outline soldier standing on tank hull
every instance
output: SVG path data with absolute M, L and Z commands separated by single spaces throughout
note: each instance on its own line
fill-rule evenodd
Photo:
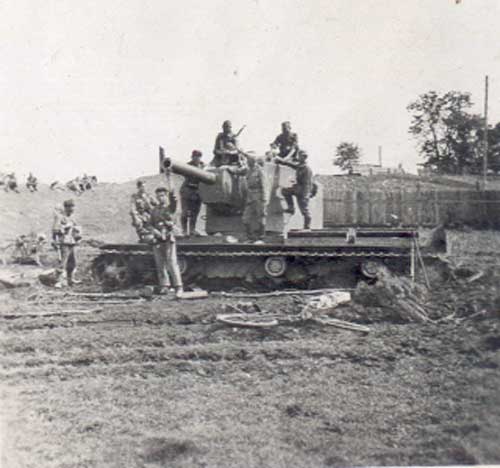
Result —
M 242 219 L 246 229 L 248 240 L 253 241 L 257 244 L 263 244 L 264 240 L 267 212 L 267 208 L 269 201 L 269 194 L 268 185 L 263 168 L 264 161 L 260 158 L 255 158 L 247 156 L 247 165 L 236 169 L 228 168 L 229 173 L 246 176 L 247 186 L 247 190 L 244 209 Z
M 152 210 L 150 224 L 150 233 L 152 238 L 153 252 L 157 273 L 159 286 L 158 293 L 163 295 L 167 294 L 172 284 L 175 289 L 177 298 L 181 298 L 183 293 L 183 286 L 177 258 L 176 242 L 174 232 L 174 211 L 169 201 L 168 190 L 164 187 L 158 187 L 155 191 L 158 203 Z
M 180 189 L 181 205 L 182 210 L 181 217 L 181 225 L 184 236 L 193 235 L 197 236 L 200 235 L 196 230 L 196 225 L 202 202 L 199 192 L 199 182 L 197 179 L 186 176 L 184 181 Z M 191 160 L 187 163 L 192 166 L 200 169 L 204 169 L 204 164 L 201 160 L 202 154 L 199 150 L 194 150 L 191 156 Z
M 81 229 L 77 224 L 73 216 L 75 204 L 73 200 L 66 200 L 63 204 L 63 209 L 56 209 L 53 227 L 53 244 L 58 252 L 60 266 L 62 274 L 55 287 L 71 286 L 76 283 L 73 278 L 73 274 L 76 268 L 75 246 L 81 241 Z
M 297 203 L 304 218 L 304 229 L 309 231 L 311 222 L 311 217 L 309 209 L 309 201 L 313 189 L 312 172 L 307 163 L 308 154 L 303 150 L 299 150 L 298 155 L 298 162 L 292 162 L 277 158 L 274 160 L 279 164 L 283 164 L 295 169 L 296 173 L 296 179 L 295 183 L 292 187 L 282 189 L 282 193 L 287 203 L 287 209 L 284 211 L 293 215 L 295 212 L 293 197 L 294 195 L 297 199 Z
M 292 159 L 293 161 L 297 161 L 298 143 L 298 137 L 296 133 L 291 132 L 291 125 L 289 121 L 287 121 L 282 123 L 282 133 L 277 136 L 271 145 L 270 145 L 272 149 L 279 149 L 279 157 L 283 159 Z

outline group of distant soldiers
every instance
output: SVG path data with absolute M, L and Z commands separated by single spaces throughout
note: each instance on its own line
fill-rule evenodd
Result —
M 177 208 L 177 201 L 173 192 L 164 187 L 155 188 L 156 199 L 148 194 L 143 181 L 137 181 L 137 192 L 132 195 L 130 212 L 132 223 L 141 242 L 152 244 L 159 284 L 158 292 L 163 295 L 173 286 L 178 296 L 182 295 L 182 280 L 179 270 L 175 240 L 174 216 Z M 263 168 L 265 160 L 246 153 L 239 148 L 237 139 L 242 130 L 235 134 L 230 121 L 225 121 L 222 126 L 222 132 L 217 135 L 213 151 L 214 157 L 210 163 L 211 167 L 224 167 L 232 174 L 246 178 L 247 192 L 242 220 L 246 228 L 248 240 L 261 245 L 264 240 L 269 192 Z M 292 132 L 290 122 L 283 122 L 281 132 L 270 145 L 271 150 L 265 159 L 296 169 L 296 180 L 292 187 L 283 189 L 282 193 L 287 205 L 285 212 L 293 214 L 295 210 L 293 197 L 297 199 L 298 207 L 304 218 L 304 229 L 310 229 L 311 219 L 309 208 L 309 199 L 313 195 L 314 187 L 311 170 L 307 161 L 308 153 L 299 147 L 297 134 Z M 199 191 L 199 180 L 193 177 L 186 176 L 180 190 L 182 236 L 196 236 L 200 235 L 196 228 L 197 219 L 201 210 L 202 201 Z M 188 164 L 199 169 L 204 168 L 201 151 L 194 150 Z
M 91 190 L 97 185 L 97 176 L 88 176 L 87 174 L 83 174 L 83 176 L 79 176 L 69 181 L 63 186 L 59 181 L 55 181 L 50 184 L 50 190 L 69 190 L 79 195 L 86 191 Z
M 69 190 L 79 195 L 88 190 L 90 190 L 97 185 L 97 177 L 84 174 L 83 176 L 72 179 L 63 185 L 58 180 L 50 184 L 50 190 Z M 3 185 L 4 191 L 9 192 L 20 193 L 18 180 L 16 174 L 14 172 L 6 174 L 0 176 L 0 185 Z M 26 188 L 31 192 L 38 192 L 38 179 L 30 172 L 26 180 Z
M 19 186 L 16 174 L 14 172 L 2 175 L 0 182 L 3 186 L 5 192 L 9 192 L 20 193 Z M 26 188 L 31 192 L 36 192 L 38 189 L 38 181 L 36 177 L 30 172 L 26 180 Z

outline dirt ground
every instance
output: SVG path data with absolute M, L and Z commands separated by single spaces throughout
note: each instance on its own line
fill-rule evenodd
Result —
M 500 302 L 497 291 L 500 261 L 479 247 L 472 254 L 475 270 L 483 265 L 487 274 L 470 285 L 462 280 L 435 286 L 427 304 L 439 315 L 430 323 L 410 323 L 389 318 L 383 308 L 360 306 L 354 301 L 335 310 L 330 315 L 370 326 L 368 334 L 310 323 L 284 325 L 268 330 L 234 328 L 218 323 L 214 317 L 242 299 L 216 297 L 182 302 L 169 298 L 139 299 L 133 290 L 124 292 L 130 299 L 82 297 L 38 286 L 0 291 L 1 371 L 1 466 L 7 468 L 24 467 L 220 467 L 481 464 L 500 462 L 500 373 Z M 287 317 L 296 316 L 302 305 L 299 296 L 251 299 L 260 309 Z M 455 235 L 454 248 L 464 254 L 468 233 Z M 84 283 L 77 291 L 91 291 L 93 286 Z M 487 247 L 494 239 L 484 238 Z M 480 245 L 480 234 L 473 244 Z

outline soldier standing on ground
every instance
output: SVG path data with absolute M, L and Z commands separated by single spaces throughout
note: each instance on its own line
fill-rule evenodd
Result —
M 77 224 L 73 216 L 75 204 L 73 200 L 66 200 L 63 204 L 63 209 L 56 209 L 53 228 L 53 244 L 58 252 L 60 265 L 62 272 L 61 277 L 55 287 L 71 286 L 77 282 L 73 278 L 73 274 L 76 268 L 75 246 L 81 241 L 81 229 Z
M 284 211 L 293 215 L 295 211 L 293 197 L 294 195 L 297 199 L 297 203 L 304 218 L 304 229 L 309 231 L 311 222 L 311 217 L 309 209 L 309 201 L 313 189 L 312 172 L 307 163 L 308 154 L 303 150 L 299 150 L 298 155 L 298 162 L 291 162 L 280 158 L 276 158 L 277 163 L 286 165 L 295 169 L 296 173 L 296 178 L 295 183 L 292 187 L 282 189 L 282 193 L 287 203 L 288 208 Z
M 137 192 L 131 195 L 130 215 L 132 219 L 132 224 L 136 230 L 140 241 L 143 241 L 145 238 L 147 226 L 152 211 L 157 202 L 152 196 L 147 193 L 144 182 L 140 180 L 136 182 Z
M 135 229 L 139 239 L 139 242 L 142 243 L 148 242 L 149 236 L 148 238 L 150 224 L 151 214 L 146 208 L 146 204 L 142 198 L 138 198 L 135 203 L 135 210 L 131 212 L 132 224 Z
M 4 189 L 7 193 L 9 191 L 13 191 L 17 193 L 19 193 L 18 184 L 16 176 L 14 172 L 9 174 L 8 175 L 6 179 Z
M 277 136 L 271 145 L 270 145 L 272 149 L 279 149 L 279 157 L 285 159 L 291 159 L 295 161 L 297 159 L 298 143 L 298 137 L 296 133 L 291 132 L 291 125 L 289 121 L 282 122 L 282 133 Z
M 184 235 L 200 235 L 196 230 L 196 223 L 201 207 L 202 201 L 199 192 L 199 180 L 186 176 L 184 181 L 180 189 L 181 205 L 182 210 L 181 217 L 181 226 Z M 204 164 L 201 160 L 202 154 L 199 150 L 194 150 L 191 156 L 191 160 L 187 163 L 192 166 L 200 169 L 204 169 Z
M 26 184 L 26 186 L 30 192 L 38 191 L 37 190 L 37 184 L 38 182 L 36 177 L 30 172 L 27 179 Z
M 263 168 L 264 163 L 262 158 L 247 157 L 247 166 L 238 169 L 228 168 L 229 173 L 246 176 L 247 187 L 247 191 L 244 210 L 242 220 L 245 227 L 249 241 L 255 241 L 256 244 L 264 244 L 267 209 L 269 201 L 269 188 Z
M 226 120 L 223 124 L 223 131 L 217 135 L 213 151 L 214 155 L 211 165 L 218 167 L 225 165 L 237 164 L 239 156 L 237 137 L 232 131 L 232 125 L 230 121 Z
M 155 191 L 158 203 L 153 209 L 151 214 L 150 231 L 152 238 L 153 248 L 153 252 L 157 273 L 159 286 L 158 291 L 159 294 L 167 294 L 171 284 L 175 289 L 177 298 L 182 298 L 183 290 L 182 280 L 177 259 L 177 255 L 176 242 L 174 232 L 174 210 L 169 202 L 168 190 L 164 187 L 158 187 Z

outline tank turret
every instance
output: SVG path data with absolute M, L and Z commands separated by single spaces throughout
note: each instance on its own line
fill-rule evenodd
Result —
M 200 169 L 187 164 L 177 162 L 169 158 L 164 158 L 163 163 L 164 169 L 173 173 L 198 180 L 201 199 L 206 206 L 206 224 L 205 229 L 208 234 L 220 233 L 233 235 L 237 236 L 245 232 L 241 217 L 245 205 L 246 189 L 246 177 L 229 173 L 227 166 L 215 167 Z M 269 192 L 269 198 L 268 213 L 266 221 L 266 232 L 277 235 L 282 235 L 289 229 L 301 228 L 303 222 L 300 213 L 293 215 L 284 212 L 286 205 L 280 189 L 292 186 L 295 178 L 295 171 L 288 167 L 277 164 L 273 161 L 265 161 L 263 167 Z M 323 224 L 322 190 L 320 186 L 318 192 L 309 204 L 313 216 L 312 228 L 321 228 Z

